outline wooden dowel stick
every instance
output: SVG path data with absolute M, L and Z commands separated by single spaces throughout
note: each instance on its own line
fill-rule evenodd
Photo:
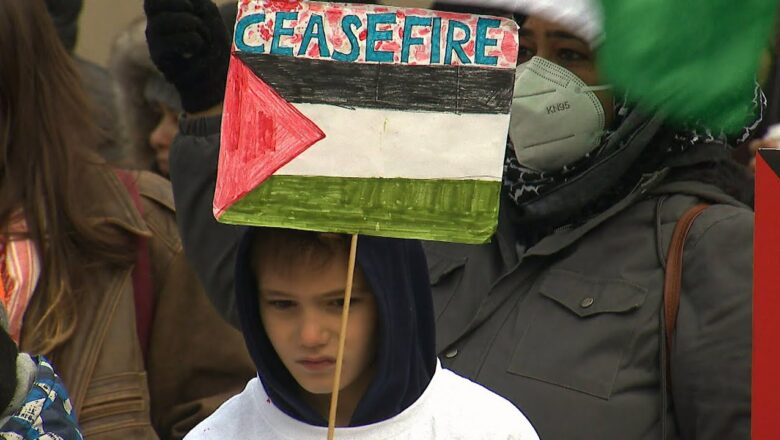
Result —
M 342 313 L 341 330 L 339 336 L 338 347 L 331 400 L 328 424 L 328 431 L 327 440 L 334 440 L 336 418 L 343 360 L 348 321 L 356 258 L 358 235 L 354 233 L 351 242 L 344 301 Z

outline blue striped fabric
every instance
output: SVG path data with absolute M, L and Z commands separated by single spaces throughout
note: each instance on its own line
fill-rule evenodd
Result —
M 45 439 L 82 440 L 83 438 L 79 430 L 74 412 L 67 391 L 51 365 L 43 356 L 33 357 L 33 361 L 38 366 L 34 383 L 26 398 L 24 403 L 0 428 L 0 438 L 7 440 L 28 440 Z

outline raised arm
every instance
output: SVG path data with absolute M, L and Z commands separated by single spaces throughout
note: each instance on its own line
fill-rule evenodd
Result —
M 237 326 L 233 289 L 233 272 L 236 249 L 244 228 L 218 224 L 211 213 L 216 177 L 219 149 L 221 103 L 223 99 L 229 61 L 229 34 L 223 22 L 218 9 L 210 0 L 145 0 L 144 5 L 148 20 L 146 34 L 152 59 L 168 81 L 175 85 L 181 96 L 185 114 L 180 121 L 180 132 L 174 141 L 170 154 L 170 171 L 174 192 L 178 225 L 186 255 L 205 287 L 209 297 L 222 316 Z

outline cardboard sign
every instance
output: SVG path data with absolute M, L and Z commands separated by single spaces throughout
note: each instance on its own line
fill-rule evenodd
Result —
M 777 367 L 780 363 L 780 351 L 778 344 L 778 336 L 780 332 L 780 273 L 778 266 L 780 256 L 780 150 L 767 150 L 759 150 L 756 159 L 756 187 L 755 210 L 753 322 L 752 413 L 752 438 L 762 440 L 780 438 L 780 419 L 777 415 L 780 410 L 780 377 L 777 373 Z
M 214 214 L 222 222 L 310 230 L 481 243 L 489 239 L 495 228 L 518 49 L 517 25 L 511 19 L 369 5 L 269 0 L 241 0 L 239 6 L 233 51 L 223 114 L 222 141 Z

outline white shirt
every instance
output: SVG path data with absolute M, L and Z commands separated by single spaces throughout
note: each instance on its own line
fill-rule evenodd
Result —
M 336 429 L 335 438 L 341 440 L 539 440 L 536 432 L 524 415 L 510 402 L 475 383 L 441 367 L 437 361 L 437 369 L 429 385 L 416 402 L 395 417 L 371 425 Z M 290 440 L 326 440 L 327 428 L 313 426 L 299 421 L 285 414 L 270 401 L 259 379 L 255 378 L 249 381 L 244 391 L 228 400 L 214 413 L 198 425 L 186 436 L 185 440 L 215 439 Z

